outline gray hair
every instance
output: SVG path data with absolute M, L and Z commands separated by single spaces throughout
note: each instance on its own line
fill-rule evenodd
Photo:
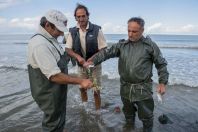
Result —
M 141 17 L 133 17 L 129 19 L 128 22 L 128 23 L 133 22 L 135 22 L 139 24 L 143 29 L 145 24 L 144 18 L 143 20 Z
M 45 28 L 45 24 L 48 22 L 53 29 L 55 27 L 55 25 L 48 21 L 47 21 L 46 17 L 43 16 L 40 20 L 40 25 L 44 28 Z

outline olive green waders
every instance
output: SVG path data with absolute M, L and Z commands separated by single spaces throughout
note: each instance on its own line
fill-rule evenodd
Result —
M 130 102 L 129 100 L 122 97 L 121 98 L 121 99 L 123 103 L 123 110 L 126 120 L 127 124 L 129 124 L 134 125 L 135 121 L 135 115 L 136 111 L 138 111 L 138 115 L 139 119 L 143 122 L 143 132 L 152 132 L 153 124 L 153 117 L 154 103 L 153 98 L 148 99 L 140 101 Z
M 43 131 L 46 132 L 62 132 L 64 128 L 65 123 L 66 109 L 67 89 L 67 85 L 62 85 L 52 82 L 49 80 L 47 78 L 41 71 L 39 68 L 34 69 L 29 65 L 28 64 L 28 69 L 30 85 L 32 96 L 35 101 L 38 105 L 39 107 L 44 113 L 42 124 Z M 67 70 L 68 57 L 66 54 L 62 55 L 61 56 L 60 52 L 56 49 L 60 56 L 60 60 L 57 64 L 63 73 L 67 74 L 68 68 Z M 41 35 L 41 36 L 45 37 L 42 35 Z M 36 34 L 39 35 L 41 34 Z M 49 41 L 47 38 L 46 39 Z

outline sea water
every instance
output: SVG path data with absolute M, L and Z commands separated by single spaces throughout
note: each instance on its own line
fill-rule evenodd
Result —
M 43 114 L 36 104 L 33 100 L 31 95 L 27 71 L 27 48 L 28 40 L 31 38 L 32 34 L 1 34 L 0 37 L 0 110 L 0 131 L 4 132 L 5 131 L 41 131 L 41 123 Z M 92 113 L 94 111 L 93 96 L 89 96 L 88 108 L 91 109 L 90 113 L 86 114 L 82 112 L 80 94 L 78 88 L 73 88 L 68 92 L 66 126 L 68 130 L 79 132 L 82 128 L 85 131 L 102 131 L 105 129 L 111 131 L 116 130 L 124 124 L 124 118 L 123 114 L 112 114 L 114 107 L 121 107 L 121 102 L 119 92 L 119 86 L 117 86 L 119 81 L 119 76 L 117 67 L 118 59 L 114 58 L 115 59 L 110 59 L 102 63 L 103 67 L 102 73 L 105 79 L 102 84 L 105 88 L 101 90 L 102 100 L 103 106 L 110 112 L 106 113 L 104 119 L 105 123 L 102 121 L 97 119 Z M 157 44 L 160 48 L 164 57 L 165 57 L 168 63 L 168 70 L 170 74 L 169 79 L 169 86 L 175 88 L 180 88 L 182 93 L 178 96 L 184 95 L 184 100 L 192 100 L 196 102 L 196 94 L 191 98 L 192 93 L 189 93 L 185 86 L 190 86 L 192 91 L 198 89 L 198 68 L 197 70 L 198 62 L 198 36 L 194 35 L 149 35 Z M 105 35 L 108 45 L 110 46 L 118 42 L 119 39 L 126 39 L 128 35 L 122 34 L 107 34 Z M 177 113 L 185 103 L 176 100 L 166 105 L 168 107 L 172 103 L 176 103 L 176 105 L 180 107 L 172 108 L 168 108 L 167 111 L 174 112 L 175 109 Z M 179 127 L 176 125 L 172 130 L 189 131 L 189 129 L 196 130 L 195 127 L 183 125 Z M 196 104 L 187 103 L 190 105 L 184 108 L 188 113 L 197 112 Z M 156 84 L 158 80 L 157 72 L 154 65 L 153 72 L 154 70 L 153 80 Z M 77 73 L 76 67 L 72 67 L 69 63 L 69 73 Z M 190 124 L 194 123 L 195 114 L 193 114 L 189 117 L 192 117 Z M 182 114 L 175 116 L 175 120 L 179 118 Z M 176 98 L 177 96 L 169 96 L 169 99 Z M 184 119 L 183 123 L 189 125 Z M 105 78 L 113 79 L 112 81 Z M 191 94 L 190 97 L 186 95 Z
M 168 70 L 170 75 L 169 78 L 169 85 L 178 85 L 180 84 L 193 87 L 198 87 L 198 67 L 197 69 L 198 63 L 198 35 L 149 35 L 157 44 L 160 48 L 163 55 L 166 59 L 168 63 Z M 32 35 L 30 34 L 0 34 L 0 72 L 1 76 L 0 77 L 0 85 L 1 89 L 0 96 L 1 96 L 17 92 L 29 88 L 29 84 L 25 81 L 24 83 L 20 81 L 22 79 L 27 80 L 27 44 Z M 103 68 L 102 74 L 108 76 L 109 79 L 119 78 L 118 69 L 117 64 L 118 66 L 118 59 L 116 58 L 106 60 L 103 64 L 102 62 Z M 105 36 L 107 40 L 108 46 L 117 43 L 119 39 L 127 39 L 127 34 L 106 34 Z M 153 72 L 154 70 L 153 81 L 157 83 L 158 81 L 158 77 L 157 72 L 154 65 Z M 69 66 L 69 73 L 76 73 L 76 68 Z

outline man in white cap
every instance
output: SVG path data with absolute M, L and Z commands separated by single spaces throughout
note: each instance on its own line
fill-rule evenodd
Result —
M 55 10 L 50 10 L 41 19 L 38 33 L 33 36 L 30 40 L 28 46 L 28 71 L 29 75 L 30 85 L 32 96 L 38 105 L 40 109 L 44 112 L 43 122 L 42 123 L 42 127 L 44 132 L 62 132 L 64 128 L 66 111 L 67 84 L 78 84 L 83 89 L 89 88 L 93 85 L 91 81 L 87 79 L 82 79 L 74 77 L 67 75 L 67 70 L 68 56 L 64 51 L 59 44 L 57 40 L 58 37 L 63 35 L 66 30 L 67 32 L 67 19 L 65 15 L 59 11 Z

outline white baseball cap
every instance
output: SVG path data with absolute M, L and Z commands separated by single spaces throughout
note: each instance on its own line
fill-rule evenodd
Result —
M 55 25 L 57 29 L 63 32 L 67 32 L 68 31 L 67 26 L 67 19 L 65 15 L 59 11 L 57 10 L 49 10 L 45 15 L 45 16 L 47 20 L 48 21 Z

